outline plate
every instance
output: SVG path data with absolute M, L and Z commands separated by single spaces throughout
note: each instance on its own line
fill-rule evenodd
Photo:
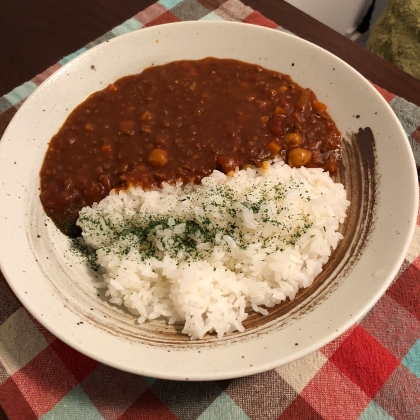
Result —
M 139 30 L 105 42 L 80 55 L 57 71 L 30 96 L 16 114 L 0 142 L 0 229 L 2 237 L 0 248 L 1 269 L 13 291 L 30 313 L 54 335 L 85 355 L 116 368 L 142 375 L 175 380 L 211 380 L 239 377 L 265 371 L 300 358 L 326 344 L 344 332 L 365 314 L 386 290 L 403 262 L 415 227 L 418 197 L 417 177 L 413 156 L 403 130 L 390 107 L 368 81 L 338 58 L 316 46 L 289 34 L 248 24 L 227 22 L 189 22 L 170 24 Z M 234 333 L 219 340 L 211 336 L 201 341 L 191 341 L 177 332 L 177 328 L 158 320 L 137 326 L 132 316 L 106 302 L 93 284 L 93 274 L 72 250 L 68 239 L 58 231 L 44 213 L 39 198 L 39 171 L 50 139 L 59 129 L 71 111 L 89 95 L 123 76 L 138 73 L 147 67 L 182 59 L 200 59 L 208 56 L 238 59 L 291 75 L 294 81 L 315 91 L 317 97 L 328 105 L 330 114 L 345 137 L 341 172 L 338 180 L 345 184 L 352 204 L 344 227 L 345 237 L 320 276 L 311 288 L 304 290 L 295 301 L 276 307 L 265 318 L 255 313 L 246 322 L 247 330 L 243 333 Z

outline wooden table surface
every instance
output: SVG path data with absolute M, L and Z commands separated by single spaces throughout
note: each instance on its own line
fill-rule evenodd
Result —
M 47 68 L 66 55 L 73 52 L 156 1 L 154 0 L 16 0 L 3 2 L 0 18 L 0 97 Z M 355 43 L 351 41 L 282 0 L 242 0 L 242 2 L 259 11 L 283 27 L 308 40 L 330 51 L 351 65 L 372 82 L 420 106 L 420 81 L 412 77 Z
M 0 17 L 0 97 L 36 75 L 65 56 L 75 51 L 155 2 L 155 0 L 16 0 L 3 2 Z M 403 72 L 359 45 L 351 41 L 282 0 L 241 0 L 246 4 L 295 34 L 328 50 L 347 62 L 372 82 L 420 106 L 420 81 Z M 0 420 L 6 419 L 0 408 Z

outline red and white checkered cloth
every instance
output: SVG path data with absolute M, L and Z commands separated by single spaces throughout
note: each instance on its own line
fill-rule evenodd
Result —
M 138 376 L 120 371 L 97 362 L 75 351 L 53 336 L 28 314 L 14 295 L 0 272 L 0 405 L 10 420 L 53 419 L 195 419 L 208 420 L 231 419 L 323 419 L 339 420 L 364 419 L 420 419 L 420 220 L 419 216 L 413 241 L 402 267 L 394 282 L 377 304 L 360 323 L 320 350 L 292 363 L 264 373 L 244 378 L 211 382 L 177 382 Z M 81 52 L 105 40 L 142 27 L 185 20 L 232 20 L 261 25 L 281 30 L 278 25 L 236 0 L 161 0 L 113 30 L 6 95 L 0 98 L 0 136 L 24 100 L 42 81 L 63 64 Z M 398 116 L 414 149 L 414 140 L 411 136 L 420 125 L 420 108 L 377 87 Z

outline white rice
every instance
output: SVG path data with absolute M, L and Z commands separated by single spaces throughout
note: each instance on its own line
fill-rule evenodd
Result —
M 168 323 L 185 322 L 182 332 L 189 335 L 191 339 L 202 339 L 207 332 L 215 332 L 220 337 L 235 330 L 244 331 L 243 323 L 250 309 L 265 315 L 267 309 L 287 299 L 293 299 L 300 288 L 310 286 L 343 236 L 337 231 L 349 205 L 343 185 L 333 182 L 328 173 L 321 169 L 291 168 L 282 162 L 275 162 L 260 169 L 241 170 L 227 176 L 217 170 L 198 186 L 164 185 L 160 191 L 145 191 L 136 186 L 124 191 L 113 192 L 98 204 L 82 209 L 77 225 L 82 227 L 84 240 L 96 250 L 103 277 L 98 287 L 107 287 L 106 295 L 111 303 L 126 306 L 138 319 L 139 323 L 162 317 L 167 318 Z

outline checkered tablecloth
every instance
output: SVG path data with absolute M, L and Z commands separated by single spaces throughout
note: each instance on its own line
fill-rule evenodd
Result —
M 376 305 L 357 325 L 323 348 L 297 361 L 264 373 L 239 379 L 210 382 L 177 382 L 138 376 L 120 371 L 97 362 L 75 351 L 53 336 L 29 315 L 14 295 L 0 272 L 0 405 L 10 420 L 53 419 L 197 419 L 204 420 L 241 419 L 364 419 L 420 419 L 420 220 L 419 216 L 413 241 L 403 264 L 394 282 Z M 155 4 L 22 85 L 0 99 L 0 136 L 25 99 L 38 85 L 63 64 L 92 46 L 119 35 L 148 26 L 186 20 L 235 20 L 282 30 L 277 24 L 236 0 L 161 0 Z M 377 87 L 399 118 L 415 151 L 420 123 L 420 108 Z

